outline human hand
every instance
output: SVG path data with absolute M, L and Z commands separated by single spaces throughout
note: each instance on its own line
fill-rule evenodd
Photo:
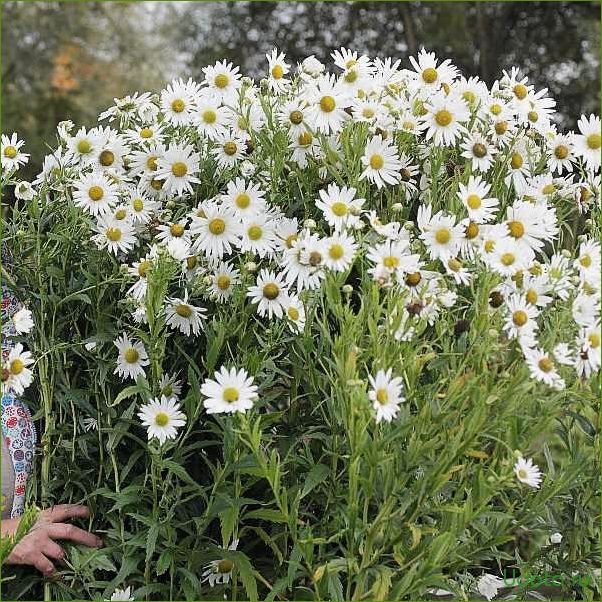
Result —
M 91 547 L 102 547 L 102 540 L 95 535 L 73 525 L 69 521 L 76 518 L 85 518 L 89 516 L 89 510 L 87 506 L 78 504 L 62 504 L 50 508 L 41 512 L 38 520 L 30 532 L 18 542 L 7 559 L 8 564 L 33 566 L 46 576 L 52 575 L 55 571 L 55 567 L 52 561 L 62 561 L 65 556 L 64 549 L 54 540 L 68 540 Z

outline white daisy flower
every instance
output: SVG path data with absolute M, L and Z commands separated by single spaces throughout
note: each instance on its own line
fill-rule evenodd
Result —
M 328 238 L 324 239 L 324 264 L 327 268 L 337 272 L 343 272 L 349 269 L 352 265 L 357 248 L 357 244 L 352 236 L 339 232 Z
M 174 398 L 168 398 L 162 395 L 160 399 L 154 399 L 141 407 L 138 416 L 143 424 L 147 429 L 147 435 L 149 440 L 154 438 L 158 439 L 160 444 L 164 444 L 168 440 L 176 439 L 178 428 L 184 426 L 186 422 L 186 415 L 180 410 L 180 406 Z
M 145 347 L 140 341 L 131 340 L 124 332 L 114 343 L 118 350 L 117 366 L 114 373 L 119 375 L 123 380 L 130 378 L 134 380 L 139 376 L 145 376 L 144 367 L 150 363 Z
M 240 243 L 241 224 L 231 208 L 225 205 L 220 206 L 215 203 L 205 205 L 204 209 L 205 217 L 194 216 L 190 229 L 191 233 L 196 237 L 193 243 L 193 249 L 195 253 L 202 252 L 208 257 L 219 258 L 231 253 L 234 247 L 238 247 Z
M 207 564 L 202 574 L 202 582 L 208 582 L 210 587 L 221 584 L 225 585 L 229 583 L 232 575 L 232 571 L 234 567 L 234 562 L 226 557 L 221 559 L 212 561 Z M 239 539 L 234 539 L 228 548 L 228 550 L 236 550 Z
M 108 213 L 118 202 L 118 186 L 111 181 L 104 173 L 96 171 L 88 174 L 81 175 L 74 185 L 73 200 L 76 205 L 92 215 L 97 216 Z
M 15 197 L 20 200 L 30 201 L 35 197 L 36 191 L 30 183 L 26 181 L 21 181 L 15 185 L 14 190 Z
M 537 489 L 539 488 L 542 478 L 542 474 L 537 465 L 533 464 L 532 459 L 527 459 L 520 457 L 514 465 L 514 471 L 517 478 L 520 482 L 526 484 L 531 487 Z
M 552 174 L 556 172 L 561 175 L 563 171 L 572 172 L 573 168 L 573 161 L 575 161 L 575 157 L 573 143 L 573 137 L 569 135 L 555 134 L 547 140 L 547 144 L 550 154 L 548 158 L 548 164 Z
M 364 170 L 360 176 L 360 180 L 366 178 L 380 189 L 384 186 L 398 184 L 401 179 L 400 171 L 401 165 L 398 152 L 396 147 L 391 139 L 384 140 L 379 136 L 375 136 L 368 141 L 363 155 L 361 159 Z
M 111 596 L 109 600 L 110 602 L 121 601 L 133 601 L 134 599 L 132 595 L 132 589 L 129 585 L 127 588 L 123 589 L 116 588 Z
M 179 401 L 182 390 L 182 384 L 180 380 L 178 380 L 176 375 L 163 374 L 160 380 L 159 384 L 159 388 L 161 395 L 169 399 L 173 399 Z
M 457 255 L 463 234 L 463 229 L 461 224 L 456 224 L 454 216 L 447 215 L 440 211 L 431 217 L 431 210 L 430 206 L 420 206 L 417 221 L 419 228 L 421 231 L 420 237 L 424 242 L 432 259 L 452 257 Z
M 274 223 L 266 214 L 258 213 L 258 214 L 243 218 L 241 229 L 240 251 L 245 252 L 250 252 L 255 254 L 262 258 L 273 255 L 276 248 L 276 238 L 274 230 Z
M 18 396 L 23 394 L 24 390 L 29 387 L 33 380 L 33 371 L 27 367 L 35 362 L 30 351 L 25 351 L 22 343 L 18 343 L 11 348 L 6 359 L 2 363 L 2 393 L 11 392 Z
M 524 349 L 524 356 L 532 378 L 544 383 L 557 390 L 561 390 L 565 388 L 565 382 L 560 376 L 556 370 L 552 358 L 541 349 L 537 347 Z
M 400 377 L 393 377 L 391 367 L 386 372 L 380 368 L 375 377 L 369 376 L 369 380 L 372 387 L 368 395 L 370 400 L 376 413 L 376 422 L 379 423 L 383 420 L 390 423 L 396 416 L 399 411 L 399 404 L 405 401 L 403 394 L 403 379 Z
M 463 141 L 461 147 L 463 151 L 461 156 L 471 161 L 472 169 L 478 171 L 485 173 L 490 169 L 493 164 L 495 154 L 497 153 L 496 147 L 488 141 L 486 137 L 479 133 L 474 132 L 469 134 Z
M 283 274 L 277 274 L 274 272 L 263 268 L 259 273 L 257 278 L 256 285 L 250 287 L 246 295 L 251 298 L 251 302 L 258 305 L 257 311 L 261 317 L 267 315 L 270 319 L 273 317 L 282 318 L 286 304 L 288 289 Z
M 499 202 L 495 197 L 487 197 L 490 190 L 490 185 L 478 176 L 470 176 L 467 186 L 460 182 L 458 196 L 466 208 L 470 219 L 477 223 L 482 223 L 490 221 L 494 218 Z
M 259 185 L 251 182 L 246 184 L 244 178 L 237 178 L 227 183 L 227 191 L 222 197 L 223 201 L 226 206 L 231 207 L 236 214 L 241 217 L 262 213 L 266 207 L 265 194 L 261 189 Z
M 216 160 L 219 167 L 225 169 L 233 167 L 244 158 L 246 150 L 245 141 L 239 136 L 228 133 L 218 135 L 215 140 L 215 146 L 211 149 L 211 153 Z
M 234 104 L 241 84 L 239 71 L 239 67 L 234 67 L 233 64 L 223 60 L 215 63 L 215 65 L 204 67 L 202 70 L 205 75 L 204 83 L 211 94 L 216 100 L 224 104 Z
M 455 78 L 457 73 L 457 69 L 448 58 L 439 64 L 435 54 L 427 52 L 423 47 L 416 58 L 410 56 L 410 62 L 415 71 L 415 76 L 420 85 L 428 88 L 439 89 L 443 83 L 447 84 L 451 84 Z
M 257 398 L 257 386 L 253 384 L 253 378 L 243 369 L 237 370 L 233 367 L 228 370 L 224 365 L 214 373 L 214 379 L 206 379 L 201 387 L 201 393 L 207 398 L 202 402 L 208 414 L 244 412 L 252 408 Z
M 539 310 L 535 306 L 528 303 L 519 295 L 509 297 L 506 303 L 506 320 L 503 326 L 504 330 L 510 338 L 524 339 L 528 341 L 532 340 L 535 332 L 538 327 L 536 319 L 539 314 Z
M 421 123 L 420 128 L 426 130 L 425 137 L 427 141 L 432 140 L 435 145 L 452 146 L 456 141 L 460 137 L 467 131 L 463 124 L 468 121 L 470 117 L 470 113 L 466 104 L 462 99 L 450 95 L 438 94 L 430 99 L 423 107 L 428 111 L 421 119 Z
M 319 190 L 320 200 L 316 201 L 316 207 L 322 211 L 326 220 L 335 230 L 339 230 L 345 227 L 354 227 L 360 220 L 360 215 L 362 207 L 365 201 L 363 198 L 355 198 L 357 192 L 355 188 L 350 188 L 345 186 L 341 187 L 334 183 L 331 183 L 326 190 Z
M 197 100 L 197 107 L 194 120 L 199 132 L 205 136 L 210 140 L 215 140 L 228 133 L 229 112 L 226 107 L 221 106 L 218 99 L 204 92 Z
M 95 158 L 97 149 L 102 142 L 97 130 L 93 129 L 88 131 L 82 126 L 74 136 L 67 139 L 67 157 L 71 160 L 85 164 L 91 163 Z
M 182 126 L 191 125 L 193 118 L 193 113 L 195 109 L 195 98 L 198 93 L 199 86 L 190 79 L 186 83 L 181 79 L 175 79 L 160 93 L 160 108 L 166 119 L 169 123 L 175 126 Z
M 582 115 L 578 122 L 578 126 L 580 134 L 574 136 L 574 151 L 576 155 L 582 157 L 588 168 L 593 171 L 599 170 L 601 163 L 601 118 L 592 114 L 588 117 Z
M 11 316 L 11 320 L 15 329 L 18 334 L 27 334 L 32 330 L 34 326 L 34 322 L 32 316 L 32 312 L 23 306 L 21 309 L 20 309 Z
M 95 227 L 97 234 L 92 237 L 100 249 L 106 249 L 110 252 L 116 255 L 120 252 L 126 253 L 134 247 L 137 242 L 137 240 L 134 234 L 134 229 L 131 221 L 126 219 L 118 220 L 113 216 L 109 215 L 103 215 L 98 218 L 97 223 Z
M 209 287 L 209 293 L 212 298 L 221 303 L 225 302 L 232 294 L 235 285 L 240 282 L 240 272 L 236 269 L 226 262 L 220 262 L 211 274 L 211 283 Z
M 173 330 L 178 330 L 187 336 L 193 335 L 197 337 L 203 327 L 202 323 L 207 317 L 206 309 L 192 305 L 188 301 L 186 293 L 184 298 L 167 298 L 165 308 L 166 322 Z
M 193 146 L 183 143 L 181 144 L 171 144 L 163 156 L 157 159 L 157 170 L 154 175 L 155 179 L 164 180 L 163 192 L 181 196 L 184 192 L 193 193 L 192 183 L 200 183 L 201 181 L 194 175 L 198 173 L 200 165 L 200 154 L 195 152 Z
M 293 332 L 298 333 L 302 332 L 305 326 L 306 317 L 304 305 L 297 295 L 288 295 L 285 309 L 285 313 L 290 328 Z
M 271 91 L 276 93 L 280 93 L 286 90 L 290 83 L 290 81 L 284 77 L 290 72 L 290 65 L 285 60 L 285 54 L 274 48 L 266 57 L 268 61 L 268 86 Z
M 313 129 L 325 134 L 336 133 L 340 131 L 345 123 L 350 117 L 345 110 L 351 103 L 349 98 L 337 82 L 334 75 L 330 74 L 323 76 L 318 80 L 308 89 L 307 96 L 309 107 L 307 111 L 307 119 Z

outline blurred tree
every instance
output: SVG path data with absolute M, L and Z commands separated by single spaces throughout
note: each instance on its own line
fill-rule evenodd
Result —
M 113 98 L 140 89 L 159 89 L 165 80 L 160 42 L 153 34 L 154 24 L 151 13 L 144 3 L 108 3 L 2 2 L 2 132 L 16 131 L 25 139 L 33 160 L 24 171 L 24 175 L 36 174 L 49 145 L 54 145 L 56 124 L 62 120 L 71 119 L 78 125 L 94 122 L 100 111 L 112 103 Z

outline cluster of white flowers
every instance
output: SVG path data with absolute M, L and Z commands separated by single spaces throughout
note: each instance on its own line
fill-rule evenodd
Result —
M 202 81 L 176 79 L 157 95 L 143 93 L 120 99 L 98 119 L 110 124 L 74 131 L 71 122 L 59 125 L 60 147 L 45 159 L 43 170 L 32 186 L 21 183 L 26 196 L 39 185 L 59 186 L 88 217 L 95 244 L 127 263 L 132 316 L 140 325 L 148 320 L 144 304 L 147 273 L 162 252 L 180 263 L 182 278 L 165 302 L 164 313 L 168 327 L 190 338 L 199 335 L 213 305 L 227 303 L 236 287 L 242 287 L 261 318 L 286 321 L 293 333 L 304 330 L 307 304 L 330 272 L 348 272 L 359 260 L 368 262 L 367 274 L 382 287 L 396 293 L 402 302 L 392 321 L 398 341 L 410 341 L 459 300 L 458 291 L 483 275 L 492 276 L 490 309 L 507 337 L 516 340 L 533 378 L 560 390 L 570 369 L 584 379 L 600 369 L 600 243 L 592 237 L 582 238 L 576 255 L 559 247 L 559 206 L 587 212 L 600 201 L 600 117 L 581 117 L 578 132 L 559 133 L 553 121 L 555 101 L 512 68 L 490 87 L 475 77 L 465 79 L 451 62 L 422 50 L 407 70 L 397 59 L 373 59 L 344 48 L 332 53 L 336 72 L 330 73 L 313 55 L 294 68 L 277 49 L 268 55 L 268 75 L 258 86 L 226 60 L 204 68 Z M 202 387 L 208 413 L 246 411 L 257 395 L 248 373 L 224 368 Z M 278 183 L 272 181 L 272 168 L 276 160 L 297 177 L 314 168 L 323 184 L 310 200 L 312 219 L 278 200 Z M 403 398 L 401 380 L 382 370 L 371 381 L 376 420 L 392 420 Z M 124 333 L 118 340 L 117 374 L 125 379 L 144 374 L 150 359 L 142 343 Z M 185 418 L 166 394 L 140 411 L 151 436 L 153 425 L 182 425 Z M 575 328 L 543 339 L 539 334 L 547 315 L 560 304 L 572 309 Z M 27 159 L 16 136 L 2 138 L 3 172 L 15 169 Z M 382 223 L 383 209 L 397 211 L 414 204 L 415 221 Z M 285 156 L 273 157 L 272 146 L 285 137 Z M 218 178 L 226 183 L 211 197 L 204 192 Z M 436 206 L 440 195 L 449 194 L 445 209 Z M 454 187 L 450 194 L 440 188 L 446 178 Z M 256 274 L 254 284 L 242 285 L 247 274 Z M 379 206 L 365 199 L 379 194 Z M 175 435 L 163 427 L 161 438 Z M 352 182 L 341 174 L 355 174 Z

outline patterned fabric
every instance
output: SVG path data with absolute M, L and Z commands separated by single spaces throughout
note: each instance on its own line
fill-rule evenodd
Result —
M 24 509 L 26 486 L 27 480 L 32 471 L 34 450 L 36 438 L 35 428 L 28 408 L 21 400 L 9 394 L 4 394 L 1 402 L 2 412 L 2 432 L 7 446 L 10 452 L 15 474 L 14 498 L 10 517 L 17 517 L 21 515 Z
M 15 474 L 14 498 L 10 517 L 17 517 L 22 514 L 24 507 L 26 486 L 27 480 L 32 471 L 34 447 L 36 440 L 35 428 L 28 408 L 22 401 L 9 393 L 2 395 L 1 405 L 2 415 L 2 434 L 10 452 Z M 20 303 L 7 287 L 2 286 L 2 360 L 6 359 L 13 345 L 9 337 L 14 336 L 16 331 L 10 318 L 22 307 Z M 2 254 L 4 261 L 5 249 L 3 244 Z

